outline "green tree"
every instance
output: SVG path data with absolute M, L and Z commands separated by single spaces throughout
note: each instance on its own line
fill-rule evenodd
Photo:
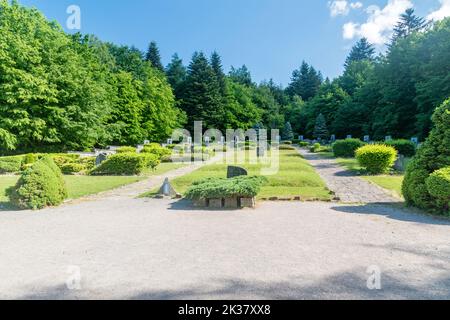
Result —
M 414 9 L 410 8 L 405 11 L 400 17 L 400 20 L 394 28 L 393 41 L 394 43 L 397 39 L 409 37 L 412 33 L 424 30 L 428 25 L 425 19 L 414 14 L 415 13 Z
M 286 90 L 287 93 L 292 97 L 297 95 L 301 97 L 305 101 L 307 101 L 315 96 L 323 80 L 322 75 L 318 72 L 311 66 L 309 66 L 304 60 L 300 68 L 300 69 L 294 71 L 292 75 L 291 82 Z
M 287 122 L 284 127 L 282 134 L 282 139 L 286 141 L 292 141 L 294 139 L 294 135 L 292 127 L 290 122 Z
M 251 86 L 253 85 L 251 74 L 247 67 L 244 64 L 242 67 L 235 69 L 232 65 L 230 73 L 229 74 L 230 79 L 234 82 L 242 84 L 242 85 Z
M 375 49 L 373 45 L 368 42 L 367 38 L 362 38 L 357 42 L 355 46 L 353 46 L 351 51 L 345 62 L 345 69 L 349 68 L 351 64 L 355 62 L 366 61 L 373 61 L 374 59 Z
M 149 45 L 148 51 L 147 51 L 146 55 L 145 60 L 151 63 L 152 66 L 162 72 L 164 72 L 164 68 L 162 63 L 160 54 L 159 49 L 156 42 L 152 41 Z
M 166 73 L 167 79 L 173 90 L 176 97 L 179 98 L 181 93 L 183 84 L 186 79 L 187 73 L 186 67 L 183 65 L 183 61 L 179 58 L 178 54 L 174 54 L 171 61 L 166 68 Z
M 321 140 L 327 139 L 329 136 L 329 132 L 327 128 L 326 120 L 323 114 L 319 114 L 319 116 L 317 117 L 315 125 L 313 134 L 314 138 Z

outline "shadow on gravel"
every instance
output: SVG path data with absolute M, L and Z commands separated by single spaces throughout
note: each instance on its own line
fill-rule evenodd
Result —
M 331 209 L 335 211 L 353 214 L 370 215 L 378 215 L 387 217 L 391 219 L 402 221 L 426 224 L 435 225 L 445 225 L 450 226 L 450 220 L 444 218 L 436 217 L 422 213 L 417 210 L 404 207 L 404 202 L 400 202 L 396 203 L 381 203 L 362 205 L 351 205 L 333 206 Z
M 180 211 L 194 211 L 215 212 L 228 212 L 239 211 L 242 209 L 228 209 L 224 208 L 218 209 L 204 208 L 198 207 L 194 207 L 191 201 L 186 199 L 182 199 L 175 202 L 172 202 L 169 207 L 169 210 Z
M 316 300 L 325 299 L 340 300 L 344 299 L 379 300 L 426 299 L 441 300 L 450 298 L 450 279 L 447 274 L 439 278 L 430 278 L 424 277 L 420 284 L 414 285 L 402 276 L 393 276 L 386 272 L 382 274 L 382 290 L 370 290 L 367 286 L 369 276 L 362 267 L 355 270 L 351 270 L 321 278 L 315 281 L 309 278 L 299 277 L 292 277 L 283 281 L 253 281 L 243 280 L 238 277 L 205 279 L 197 284 L 172 290 L 160 290 L 156 289 L 141 292 L 133 295 L 126 294 L 112 297 L 113 299 L 136 300 L 176 300 L 217 299 L 251 299 L 274 300 L 296 300 L 311 299 Z M 44 288 L 36 286 L 30 287 L 30 293 L 19 297 L 20 300 L 51 300 L 100 299 L 109 298 L 110 291 L 108 289 L 91 291 L 91 293 L 82 290 L 76 291 L 68 290 L 64 285 Z

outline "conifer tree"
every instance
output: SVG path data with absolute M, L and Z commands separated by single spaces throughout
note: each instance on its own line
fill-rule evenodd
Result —
M 180 94 L 181 94 L 182 86 L 185 80 L 187 75 L 187 71 L 185 66 L 183 65 L 183 61 L 179 58 L 178 54 L 174 54 L 171 61 L 166 68 L 166 73 L 167 79 L 173 90 L 176 97 L 179 98 Z
M 362 39 L 358 41 L 351 51 L 345 62 L 345 68 L 348 69 L 351 65 L 354 62 L 358 62 L 366 60 L 371 61 L 375 60 L 374 59 L 375 49 L 373 45 L 369 43 L 367 39 L 366 38 L 362 38 Z
M 294 135 L 291 124 L 290 122 L 287 122 L 284 127 L 284 129 L 282 135 L 282 139 L 286 141 L 292 141 L 294 139 Z
M 160 53 L 156 42 L 152 41 L 149 46 L 148 50 L 146 54 L 146 58 L 145 59 L 151 63 L 153 67 L 161 71 L 164 71 L 164 68 L 162 64 L 161 59 Z
M 323 114 L 319 114 L 319 116 L 317 117 L 313 135 L 314 135 L 314 138 L 321 140 L 325 139 L 329 136 L 329 132 L 327 128 L 326 120 Z
M 414 14 L 414 9 L 410 8 L 405 11 L 400 17 L 400 20 L 395 27 L 393 37 L 393 42 L 400 38 L 405 38 L 416 31 L 420 31 L 426 29 L 427 23 L 424 18 L 418 16 Z

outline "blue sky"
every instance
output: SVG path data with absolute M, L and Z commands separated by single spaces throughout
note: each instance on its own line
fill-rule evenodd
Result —
M 215 50 L 221 54 L 226 72 L 231 65 L 238 66 L 246 64 L 249 68 L 255 81 L 273 78 L 275 82 L 287 85 L 292 72 L 304 60 L 313 65 L 326 76 L 333 78 L 342 72 L 342 65 L 351 47 L 359 37 L 366 36 L 374 42 L 379 42 L 378 47 L 382 51 L 382 40 L 388 36 L 399 13 L 406 8 L 414 6 L 418 14 L 435 19 L 450 15 L 450 0 L 357 0 L 353 1 L 303 0 L 130 0 L 126 2 L 101 0 L 19 0 L 23 5 L 38 7 L 49 19 L 56 19 L 66 30 L 67 8 L 71 5 L 78 5 L 81 10 L 81 33 L 94 33 L 101 39 L 119 44 L 134 45 L 144 51 L 151 40 L 158 41 L 164 65 L 168 63 L 173 53 L 177 52 L 187 65 L 194 51 L 201 50 L 208 54 Z

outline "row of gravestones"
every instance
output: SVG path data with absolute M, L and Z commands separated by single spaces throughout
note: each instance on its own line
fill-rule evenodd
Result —
M 363 139 L 364 142 L 369 143 L 372 141 L 369 135 L 365 135 Z M 412 142 L 416 145 L 420 144 L 419 143 L 419 139 L 417 137 L 413 137 L 412 139 L 411 137 L 411 142 Z M 331 135 L 330 140 L 332 142 L 336 141 L 337 140 L 335 135 Z M 392 136 L 386 136 L 385 139 L 386 142 L 393 140 Z M 303 137 L 305 136 L 299 136 L 299 141 L 305 141 L 307 140 Z M 347 135 L 346 139 L 350 139 L 354 137 L 351 135 Z

